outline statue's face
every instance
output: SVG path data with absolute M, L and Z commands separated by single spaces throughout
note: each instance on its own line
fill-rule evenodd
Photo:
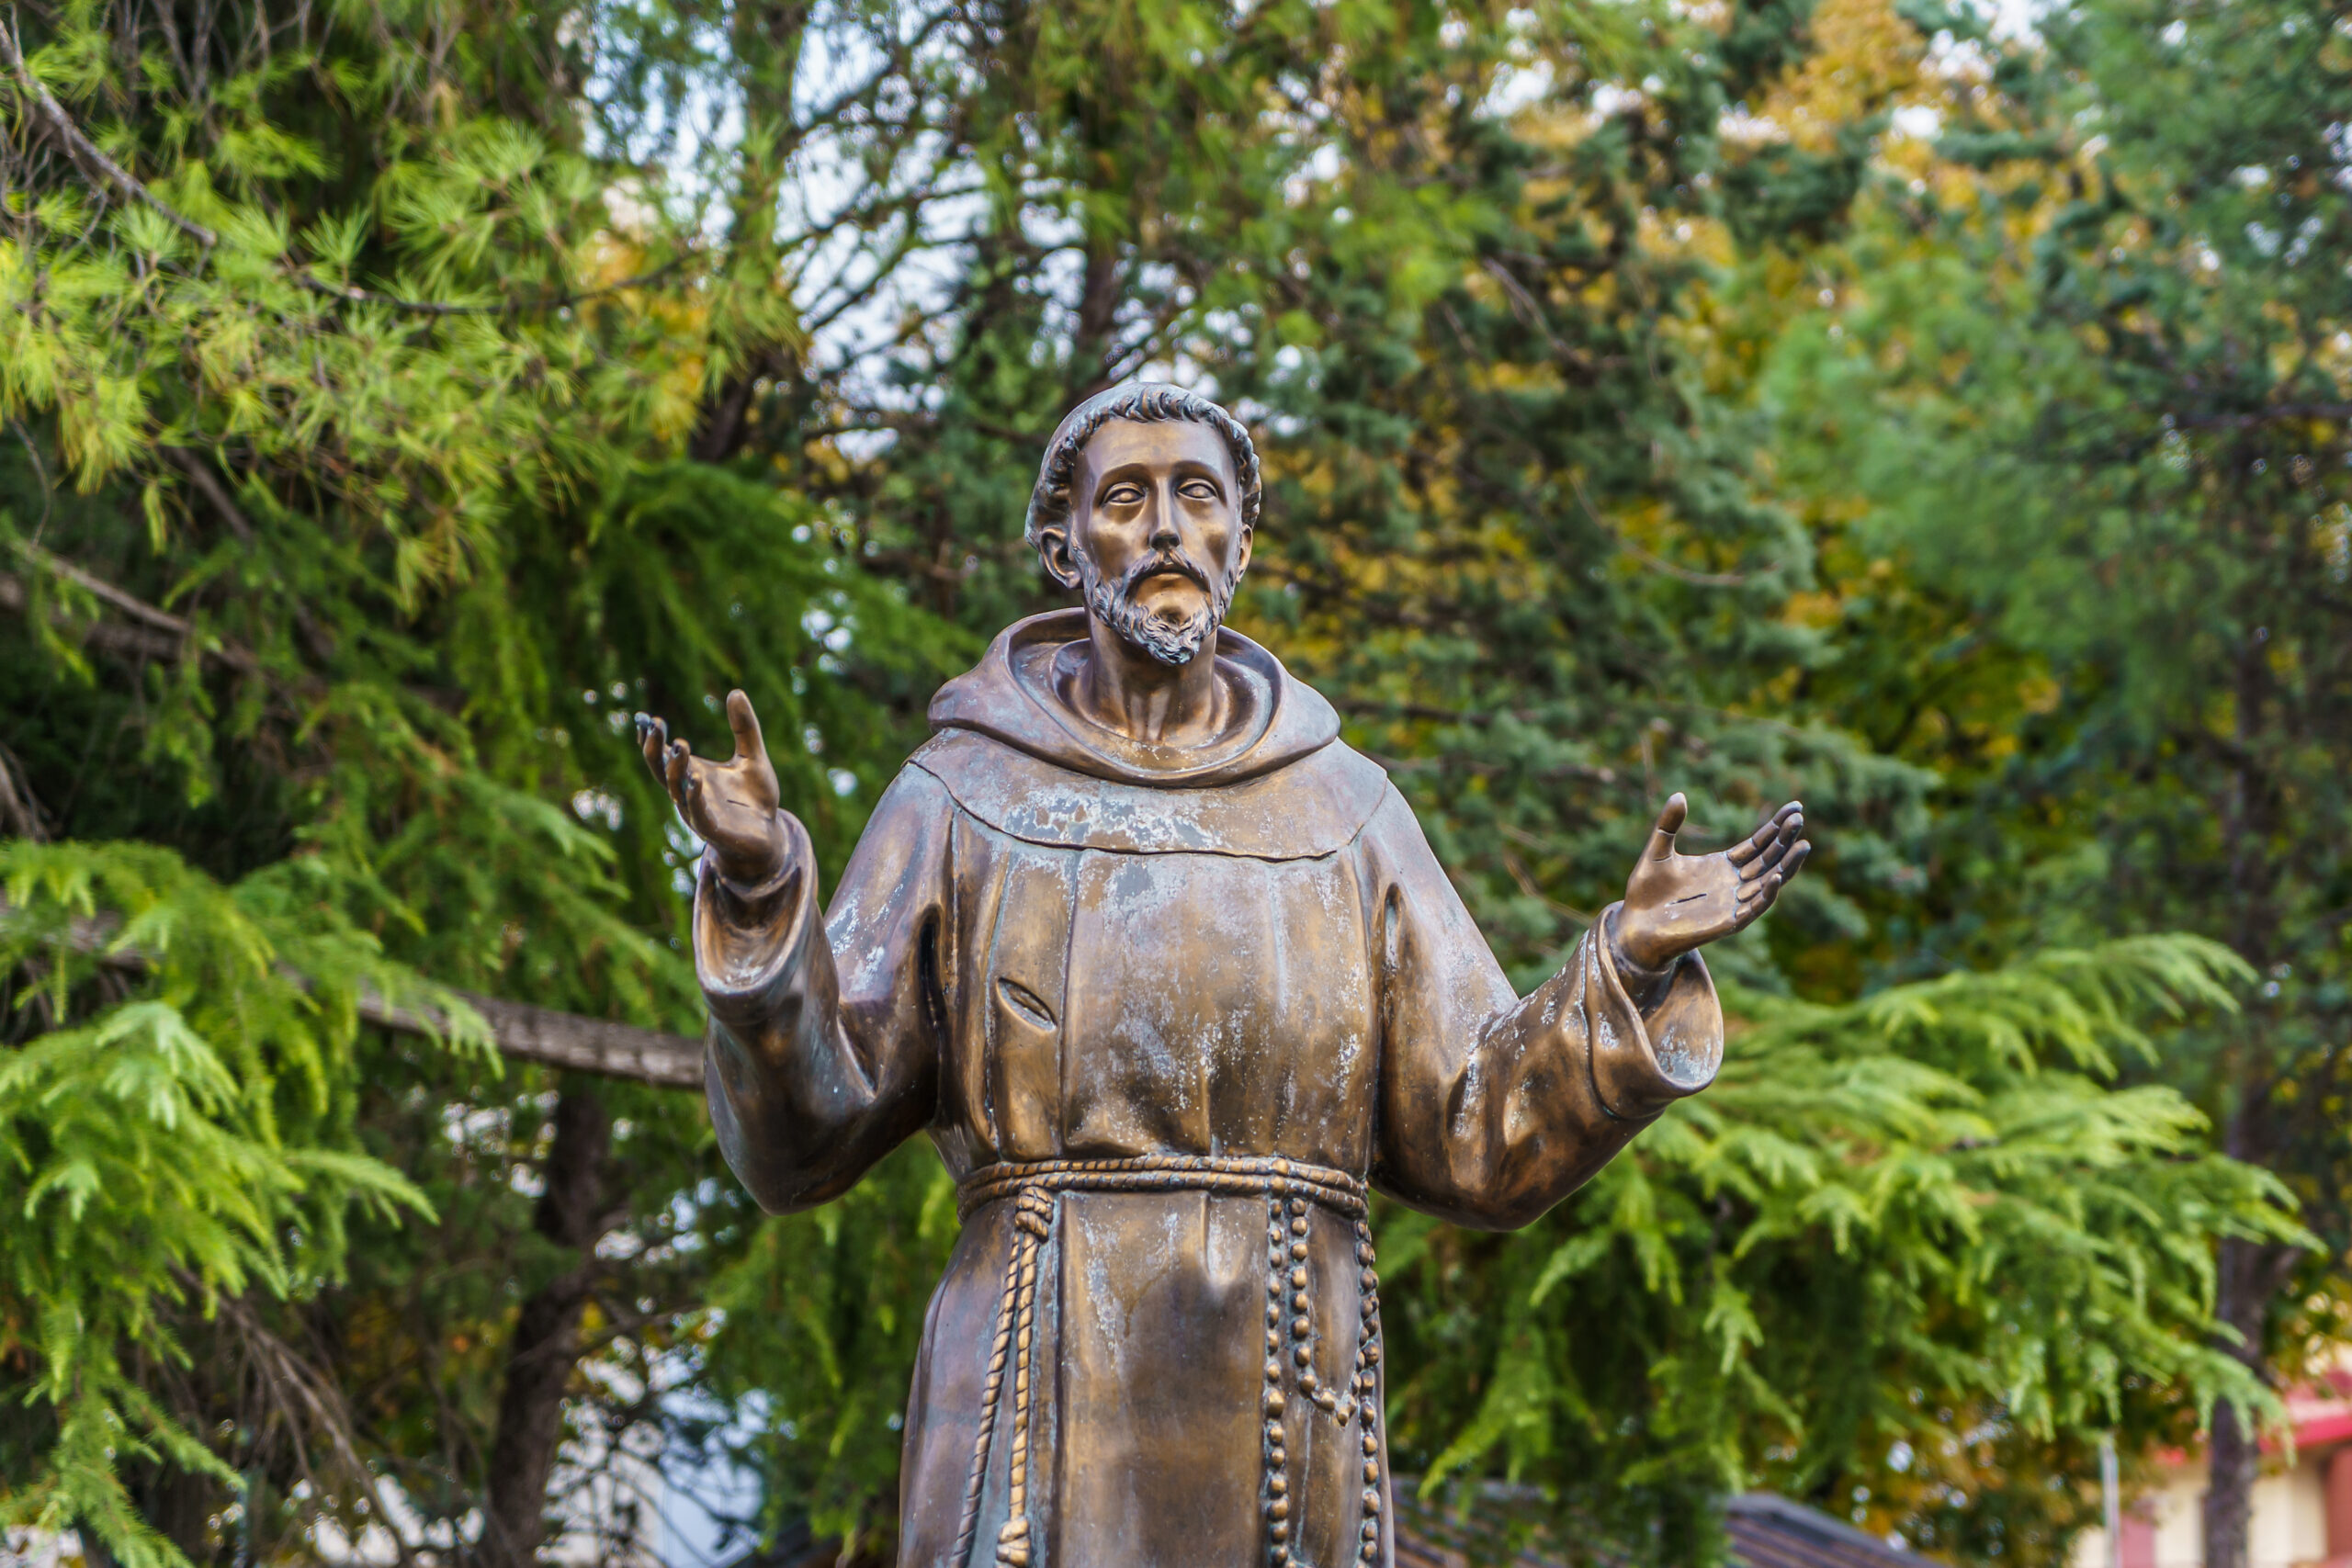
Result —
M 1083 447 L 1071 487 L 1072 512 L 1068 540 L 1048 543 L 1047 564 L 1068 585 L 1083 589 L 1089 610 L 1132 645 L 1170 665 L 1184 664 L 1211 644 L 1250 555 L 1251 535 L 1241 520 L 1239 485 L 1228 447 L 1214 428 L 1187 419 L 1143 423 L 1115 419 L 1104 424 Z

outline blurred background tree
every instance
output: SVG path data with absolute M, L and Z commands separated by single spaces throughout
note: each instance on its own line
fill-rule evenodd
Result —
M 1397 1460 L 1439 1501 L 1484 1476 L 1539 1483 L 1556 1522 L 1669 1562 L 1714 1552 L 1708 1497 L 1763 1482 L 1958 1560 L 2054 1562 L 2096 1506 L 2083 1485 L 2102 1431 L 2134 1459 L 2213 1425 L 2218 1475 L 2248 1478 L 2267 1391 L 2312 1356 L 2340 1292 L 2344 703 L 2346 21 L 2324 6 L 2089 3 L 1996 39 L 1973 14 L 1873 0 L 1577 6 L 786 0 L 508 6 L 492 0 L 36 0 L 10 17 L 0 184 L 0 633 L 6 1159 L 0 1503 L 126 1564 L 300 1557 L 322 1531 L 382 1531 L 415 1560 L 528 1562 L 554 1522 L 655 1542 L 648 1463 L 742 1470 L 744 1538 L 806 1529 L 887 1562 L 906 1375 L 953 1216 L 937 1161 L 911 1148 L 826 1211 L 761 1221 L 720 1168 L 695 1095 L 495 1058 L 450 987 L 685 1032 L 697 1021 L 679 895 L 693 851 L 630 751 L 627 716 L 752 694 L 830 874 L 921 726 L 928 693 L 1010 617 L 1046 605 L 1019 522 L 1044 436 L 1071 401 L 1146 370 L 1208 386 L 1252 422 L 1268 461 L 1268 524 L 1235 617 L 1340 705 L 1351 741 L 1390 768 L 1518 979 L 1546 973 L 1591 918 L 1667 788 L 1690 789 L 1702 840 L 1795 794 L 1820 822 L 1821 872 L 1716 964 L 1744 1025 L 1726 1079 L 1529 1234 L 1487 1239 L 1385 1213 Z M 441 1043 L 363 1022 L 360 994 L 439 1010 Z M 2230 1558 L 2232 1483 L 2214 1487 L 2214 1568 Z
M 2352 1230 L 2345 1109 L 2352 825 L 2344 760 L 2352 733 L 2352 289 L 2342 261 L 2352 235 L 2352 24 L 2340 6 L 2129 4 L 2056 10 L 2042 19 L 2043 50 L 1989 54 L 1920 107 L 1941 116 L 1941 139 L 1889 163 L 1838 263 L 1821 262 L 1822 309 L 1795 322 L 1777 311 L 1768 399 L 1781 418 L 1783 472 L 1826 519 L 1849 586 L 1821 614 L 1841 649 L 1818 694 L 1884 750 L 1937 770 L 1936 891 L 1879 929 L 1895 971 L 1928 972 L 2030 944 L 2158 930 L 2196 931 L 2226 943 L 2261 979 L 2245 1010 L 2176 1036 L 2140 1076 L 2177 1086 L 2210 1113 L 2228 1154 L 2272 1170 L 2295 1191 L 2318 1247 L 2231 1239 L 2219 1249 L 2220 1341 L 2267 1382 L 2294 1379 L 2334 1353 Z M 2259 1446 L 2244 1412 L 2214 1412 L 2203 1527 L 2209 1564 L 2244 1568 Z M 1890 680 L 1885 652 L 1909 643 L 1914 673 Z

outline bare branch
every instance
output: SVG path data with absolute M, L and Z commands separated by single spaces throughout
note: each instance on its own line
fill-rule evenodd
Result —
M 515 1059 L 671 1088 L 700 1089 L 705 1082 L 702 1043 L 688 1037 L 466 993 L 459 993 L 490 1025 L 500 1052 Z M 388 1028 L 422 1032 L 418 1026 L 387 1010 L 373 1021 Z
M 21 782 L 22 767 L 6 747 L 0 747 L 0 822 L 9 825 L 17 836 L 34 842 L 43 842 L 47 836 L 42 819 L 44 813 L 27 783 Z
M 165 446 L 162 450 L 206 499 L 224 524 L 241 543 L 251 545 L 255 539 L 254 530 L 202 456 L 186 447 Z
M 2352 420 L 2352 403 L 2330 402 L 2279 403 L 2254 412 L 2187 417 L 2177 421 L 2177 428 L 2187 430 L 2215 429 L 2246 430 L 2266 424 L 2299 420 L 2329 421 Z
M 81 645 L 131 661 L 172 661 L 183 657 L 187 650 L 183 638 L 144 626 L 96 622 L 81 630 Z M 23 581 L 10 574 L 0 572 L 0 612 L 21 615 L 28 611 L 31 597 Z
M 179 468 L 239 542 L 250 547 L 257 537 L 251 523 L 203 455 L 187 447 L 166 446 L 160 450 Z M 297 627 L 313 656 L 322 663 L 332 660 L 334 642 L 300 598 L 295 598 L 289 606 Z
M 77 586 L 137 621 L 184 638 L 193 633 L 191 623 L 155 607 L 39 546 L 24 543 L 19 549 L 34 563 Z
M 701 1043 L 686 1037 L 456 990 L 452 993 L 481 1017 L 501 1054 L 514 1059 L 669 1088 L 700 1088 L 704 1080 Z M 95 955 L 107 967 L 128 975 L 144 975 L 151 964 L 145 953 L 112 943 L 117 923 L 107 919 L 75 919 L 68 928 L 65 943 L 75 951 Z M 443 1039 L 455 1032 L 456 1020 L 443 1014 L 397 1007 L 371 990 L 361 991 L 356 1011 L 364 1021 L 397 1032 Z M 11 912 L 6 901 L 0 898 L 0 920 Z
M 177 660 L 194 647 L 200 656 L 246 674 L 261 674 L 260 660 L 249 650 L 224 639 L 209 646 L 200 646 L 192 622 L 157 608 L 40 547 L 20 543 L 19 549 L 31 562 L 84 590 L 145 628 L 144 635 L 125 635 L 138 629 L 93 627 L 85 637 L 85 643 L 144 658 Z M 0 609 L 21 614 L 29 599 L 21 582 L 0 572 Z
M 356 1421 L 335 1380 L 265 1325 L 243 1295 L 223 1293 L 211 1300 L 248 1360 L 261 1392 L 278 1408 L 306 1478 L 311 1472 L 308 1439 L 313 1431 L 324 1437 L 346 1482 L 368 1495 L 376 1521 L 392 1540 L 400 1562 L 413 1565 L 417 1558 L 399 1528 L 399 1515 L 388 1506 L 379 1478 L 360 1454 Z

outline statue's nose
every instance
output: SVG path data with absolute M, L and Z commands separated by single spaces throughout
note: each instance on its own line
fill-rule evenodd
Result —
M 1174 547 L 1182 542 L 1182 536 L 1175 521 L 1175 509 L 1172 505 L 1163 504 L 1157 508 L 1154 525 L 1148 542 L 1156 549 L 1167 549 Z

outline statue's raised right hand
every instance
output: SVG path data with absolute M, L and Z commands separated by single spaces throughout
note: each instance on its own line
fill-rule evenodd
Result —
M 639 713 L 635 718 L 644 758 L 670 795 L 685 823 L 716 854 L 721 874 L 740 885 L 757 887 L 782 870 L 787 839 L 778 815 L 779 789 L 756 716 L 745 694 L 737 689 L 727 695 L 726 709 L 735 741 L 735 756 L 724 764 L 695 757 L 685 740 L 670 741 L 664 720 Z

